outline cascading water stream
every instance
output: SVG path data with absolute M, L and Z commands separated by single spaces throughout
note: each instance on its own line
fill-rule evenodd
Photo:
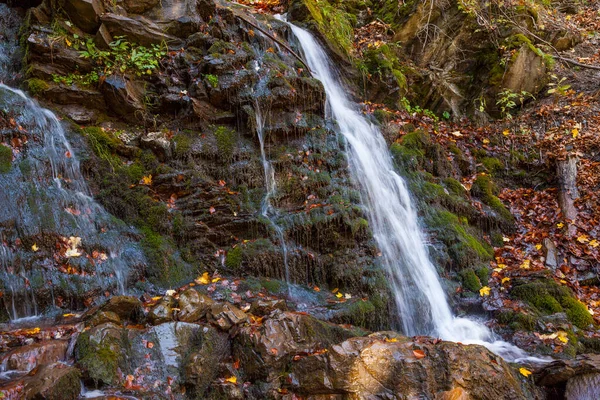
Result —
M 269 223 L 276 233 L 280 241 L 282 249 L 285 272 L 285 278 L 288 285 L 288 294 L 290 281 L 288 259 L 288 251 L 287 246 L 282 228 L 276 223 L 275 218 L 277 213 L 271 203 L 271 199 L 277 190 L 275 176 L 275 171 L 270 161 L 267 159 L 265 147 L 264 120 L 259 102 L 255 100 L 254 110 L 256 125 L 256 130 L 259 140 L 261 155 L 261 159 L 263 166 L 265 178 L 265 186 L 266 192 L 261 204 L 261 215 L 268 219 Z
M 408 188 L 404 180 L 394 170 L 393 162 L 381 132 L 361 115 L 356 104 L 349 99 L 327 54 L 313 36 L 305 30 L 290 23 L 293 32 L 301 46 L 307 62 L 313 73 L 324 85 L 332 118 L 337 122 L 338 130 L 347 141 L 347 156 L 353 178 L 359 185 L 363 202 L 367 210 L 371 229 L 382 253 L 382 263 L 387 270 L 395 303 L 400 313 L 404 334 L 409 335 L 434 335 L 446 340 L 471 344 L 482 344 L 508 360 L 528 359 L 532 361 L 543 361 L 529 357 L 524 351 L 506 342 L 494 340 L 494 334 L 482 324 L 469 319 L 455 317 L 451 310 L 436 270 L 429 257 Z
M 135 269 L 144 265 L 144 256 L 132 237 L 134 233 L 130 228 L 110 215 L 94 200 L 81 172 L 78 158 L 68 139 L 62 124 L 54 113 L 42 107 L 23 92 L 1 83 L 18 75 L 14 69 L 19 67 L 15 59 L 19 57 L 18 40 L 19 19 L 13 10 L 0 4 L 0 37 L 4 38 L 0 45 L 0 144 L 4 152 L 12 156 L 12 161 L 0 173 L 0 277 L 0 290 L 4 290 L 3 303 L 11 320 L 37 315 L 55 304 L 57 296 L 63 301 L 75 305 L 78 297 L 94 290 L 107 290 L 114 288 L 121 293 L 125 292 L 127 276 Z

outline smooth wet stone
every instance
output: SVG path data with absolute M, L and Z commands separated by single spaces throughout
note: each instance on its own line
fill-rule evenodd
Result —
M 77 369 L 61 362 L 43 366 L 32 376 L 28 376 L 25 380 L 24 398 L 28 400 L 73 400 L 78 399 L 81 391 L 81 372 Z
M 103 311 L 114 312 L 122 320 L 127 320 L 135 322 L 139 322 L 143 317 L 143 306 L 140 300 L 132 296 L 116 296 L 111 298 L 108 302 L 101 306 L 99 310 Z
M 172 321 L 174 312 L 173 309 L 176 303 L 175 299 L 170 296 L 165 296 L 152 308 L 148 315 L 149 321 L 154 325 L 156 325 Z
M 206 314 L 211 308 L 214 302 L 211 298 L 203 294 L 199 294 L 195 289 L 189 289 L 180 294 L 179 299 L 179 307 L 180 311 L 178 312 L 177 316 L 180 321 L 191 322 L 195 322 L 206 316 Z
M 217 326 L 223 330 L 229 330 L 234 326 L 242 323 L 247 321 L 248 318 L 246 314 L 238 308 L 228 303 L 216 303 L 212 305 L 210 312 L 210 318 Z
M 51 340 L 32 344 L 16 348 L 7 354 L 3 356 L 0 362 L 2 369 L 9 370 L 25 371 L 28 372 L 40 365 L 54 363 L 65 359 L 68 346 L 68 341 L 64 340 Z

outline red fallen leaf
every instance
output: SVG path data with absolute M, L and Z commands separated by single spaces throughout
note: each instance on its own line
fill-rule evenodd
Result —
M 70 151 L 66 151 L 65 153 L 65 157 L 69 158 L 73 157 L 72 156 Z
M 424 352 L 421 350 L 413 350 L 413 356 L 414 354 L 415 358 L 420 359 L 424 358 L 426 356 Z
M 277 355 L 278 354 L 278 350 L 275 348 L 271 348 L 270 351 L 273 355 Z
M 219 186 L 224 187 L 226 184 L 226 182 L 222 180 L 219 180 L 218 182 Z
M 239 359 L 237 360 L 233 363 L 233 368 L 237 370 L 238 368 L 239 370 L 240 365 L 240 361 Z
M 153 342 L 147 342 L 146 347 L 150 349 L 152 349 L 154 345 Z
M 211 206 L 209 209 L 210 214 L 212 214 L 216 212 L 215 208 Z
M 167 379 L 167 384 L 170 386 L 172 383 L 174 379 L 172 377 L 168 376 Z

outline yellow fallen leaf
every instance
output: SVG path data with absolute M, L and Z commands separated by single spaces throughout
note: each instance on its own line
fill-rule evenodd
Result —
M 480 296 L 489 296 L 491 291 L 490 287 L 486 286 L 483 286 L 480 290 Z
M 487 139 L 484 139 L 481 141 L 485 144 L 489 144 L 491 142 Z
M 529 269 L 530 267 L 530 260 L 524 260 L 520 267 L 520 268 L 525 269 Z
M 584 243 L 589 242 L 589 239 L 587 235 L 583 234 L 577 237 L 577 241 L 580 243 Z
M 339 288 L 335 288 L 332 290 L 332 294 L 333 292 L 334 294 L 338 292 L 339 290 Z
M 561 223 L 557 223 L 556 225 L 558 228 L 562 228 L 564 227 L 564 223 L 560 222 Z
M 579 134 L 579 130 L 576 128 L 571 131 L 573 138 L 577 138 Z
M 149 176 L 143 176 L 141 183 L 144 185 L 151 185 L 152 183 L 152 175 L 147 175 Z
M 209 284 L 211 280 L 209 276 L 208 272 L 204 272 L 201 277 L 197 278 L 195 281 L 196 283 L 201 284 Z
M 392 343 L 394 343 L 398 341 L 398 339 L 396 338 L 385 338 L 385 342 Z
M 594 248 L 598 247 L 600 243 L 595 239 L 594 239 L 589 242 L 589 246 L 594 247 Z
M 451 133 L 453 136 L 457 137 L 461 137 L 464 135 L 459 131 L 455 131 Z
M 225 382 L 230 382 L 228 383 L 236 384 L 237 382 L 237 378 L 235 376 L 231 376 L 231 377 L 225 379 Z
M 508 136 L 510 133 L 511 132 L 507 129 L 502 132 L 504 136 Z
M 340 292 L 339 291 L 336 295 L 337 298 L 342 298 L 343 296 L 344 295 Z
M 567 344 L 569 340 L 566 332 L 562 331 L 558 331 L 560 332 L 557 332 L 557 337 L 561 342 Z
M 31 248 L 32 250 L 32 251 L 36 252 L 39 251 L 39 248 L 36 243 L 34 243 Z
M 503 236 L 503 242 L 510 242 L 510 238 L 506 237 Z
M 212 281 L 210 282 L 215 283 L 221 280 L 221 278 L 219 277 L 217 277 L 210 280 Z
M 537 251 L 538 249 L 538 251 L 542 249 L 542 244 L 536 244 L 535 247 Z
M 69 48 L 70 46 L 71 48 L 72 43 L 68 38 L 65 38 L 65 42 Z
M 510 281 L 510 278 L 506 277 L 504 277 L 501 281 L 502 285 L 503 284 Z
M 519 370 L 519 371 L 523 376 L 528 377 L 532 374 L 532 372 L 525 368 L 521 367 Z
M 497 265 L 499 267 L 497 268 L 504 269 L 508 266 L 506 264 L 500 263 Z

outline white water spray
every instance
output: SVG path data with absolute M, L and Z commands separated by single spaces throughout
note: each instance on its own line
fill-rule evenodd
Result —
M 515 361 L 527 358 L 531 361 L 543 361 L 529 357 L 523 350 L 507 342 L 495 340 L 492 332 L 484 325 L 469 319 L 455 317 L 451 310 L 436 270 L 429 258 L 424 239 L 406 183 L 394 170 L 394 166 L 385 141 L 379 129 L 367 121 L 358 110 L 358 106 L 349 99 L 330 60 L 321 46 L 310 33 L 294 25 L 290 25 L 302 48 L 307 62 L 313 73 L 324 85 L 333 118 L 338 124 L 338 130 L 346 139 L 348 146 L 347 155 L 352 176 L 360 187 L 362 200 L 367 210 L 371 229 L 382 253 L 382 263 L 387 270 L 394 299 L 402 320 L 403 330 L 406 335 L 430 335 L 465 344 L 481 344 L 510 361 Z

